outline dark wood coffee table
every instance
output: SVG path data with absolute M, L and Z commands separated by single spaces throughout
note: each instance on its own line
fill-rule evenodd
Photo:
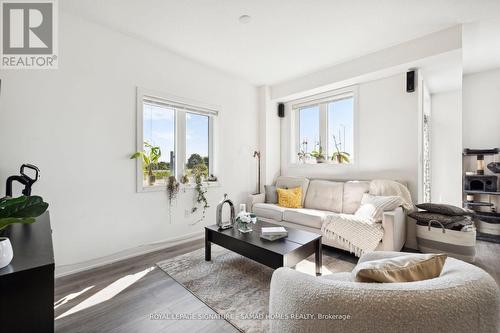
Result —
M 261 230 L 262 227 L 275 227 L 279 225 L 259 221 L 252 226 L 253 231 L 249 233 L 241 233 L 234 227 L 229 229 L 221 230 L 215 225 L 205 227 L 205 261 L 211 261 L 211 244 L 214 243 L 248 258 L 265 265 L 274 269 L 281 267 L 292 267 L 310 255 L 315 254 L 315 259 L 316 275 L 321 275 L 322 260 L 321 239 L 321 235 L 288 227 L 284 227 L 288 230 L 288 236 L 278 240 L 270 241 L 260 238 Z

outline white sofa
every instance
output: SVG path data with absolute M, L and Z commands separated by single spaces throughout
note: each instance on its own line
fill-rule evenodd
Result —
M 351 273 L 337 273 L 320 277 L 311 276 L 289 268 L 279 268 L 273 274 L 271 282 L 269 312 L 273 318 L 270 322 L 270 333 L 314 332 L 318 333 L 333 332 L 353 333 L 364 332 L 435 332 L 468 333 L 475 332 L 494 333 L 499 332 L 500 297 L 498 287 L 493 278 L 480 268 L 453 258 L 447 259 L 440 277 L 423 281 L 402 283 L 366 283 L 354 282 Z M 337 319 L 311 320 L 292 320 L 286 318 L 298 314 L 309 314 L 338 315 Z M 405 253 L 383 252 L 371 252 L 361 256 L 359 262 L 399 256 Z
M 276 188 L 289 188 L 302 187 L 302 208 L 298 209 L 284 208 L 272 203 L 265 203 L 265 194 L 258 194 L 250 195 L 247 205 L 247 209 L 254 213 L 261 220 L 298 229 L 309 231 L 321 234 L 322 224 L 327 215 L 334 213 L 354 214 L 359 207 L 363 194 L 369 191 L 370 181 L 348 181 L 344 182 L 296 177 L 281 177 L 276 180 Z M 403 247 L 406 237 L 406 218 L 403 209 L 399 207 L 392 211 L 384 212 L 382 223 L 384 234 L 383 238 L 376 250 L 391 251 L 399 251 Z M 323 244 L 345 250 L 349 249 L 336 240 L 323 237 Z

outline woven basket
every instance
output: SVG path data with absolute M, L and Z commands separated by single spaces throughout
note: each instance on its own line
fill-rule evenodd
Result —
M 416 235 L 419 250 L 424 253 L 445 253 L 450 256 L 458 259 L 470 262 L 474 261 L 476 238 L 476 230 L 474 229 L 467 231 L 458 231 L 444 228 L 444 227 L 439 221 L 431 220 L 427 226 L 417 225 Z M 433 227 L 436 223 L 439 227 Z

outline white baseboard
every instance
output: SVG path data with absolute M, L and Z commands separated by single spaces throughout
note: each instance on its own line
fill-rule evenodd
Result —
M 152 243 L 129 249 L 110 255 L 82 262 L 74 264 L 55 266 L 55 277 L 57 278 L 81 272 L 92 269 L 126 259 L 164 249 L 179 245 L 191 241 L 201 239 L 204 237 L 204 232 L 197 232 L 163 241 Z

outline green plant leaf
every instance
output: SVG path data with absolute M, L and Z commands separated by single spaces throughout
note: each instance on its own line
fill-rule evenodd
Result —
M 143 154 L 143 152 L 141 151 L 139 151 L 137 152 L 132 155 L 131 155 L 130 159 L 136 159 L 142 156 Z
M 0 208 L 0 218 L 21 218 L 36 217 L 40 215 L 47 210 L 48 204 L 44 202 L 42 198 L 38 196 L 33 196 L 27 197 L 23 196 L 18 198 L 10 199 L 4 202 Z
M 20 218 L 16 218 L 10 217 L 8 218 L 0 218 L 0 230 L 2 230 L 8 226 L 8 225 L 17 223 L 30 224 L 34 223 L 36 221 L 34 217 Z

